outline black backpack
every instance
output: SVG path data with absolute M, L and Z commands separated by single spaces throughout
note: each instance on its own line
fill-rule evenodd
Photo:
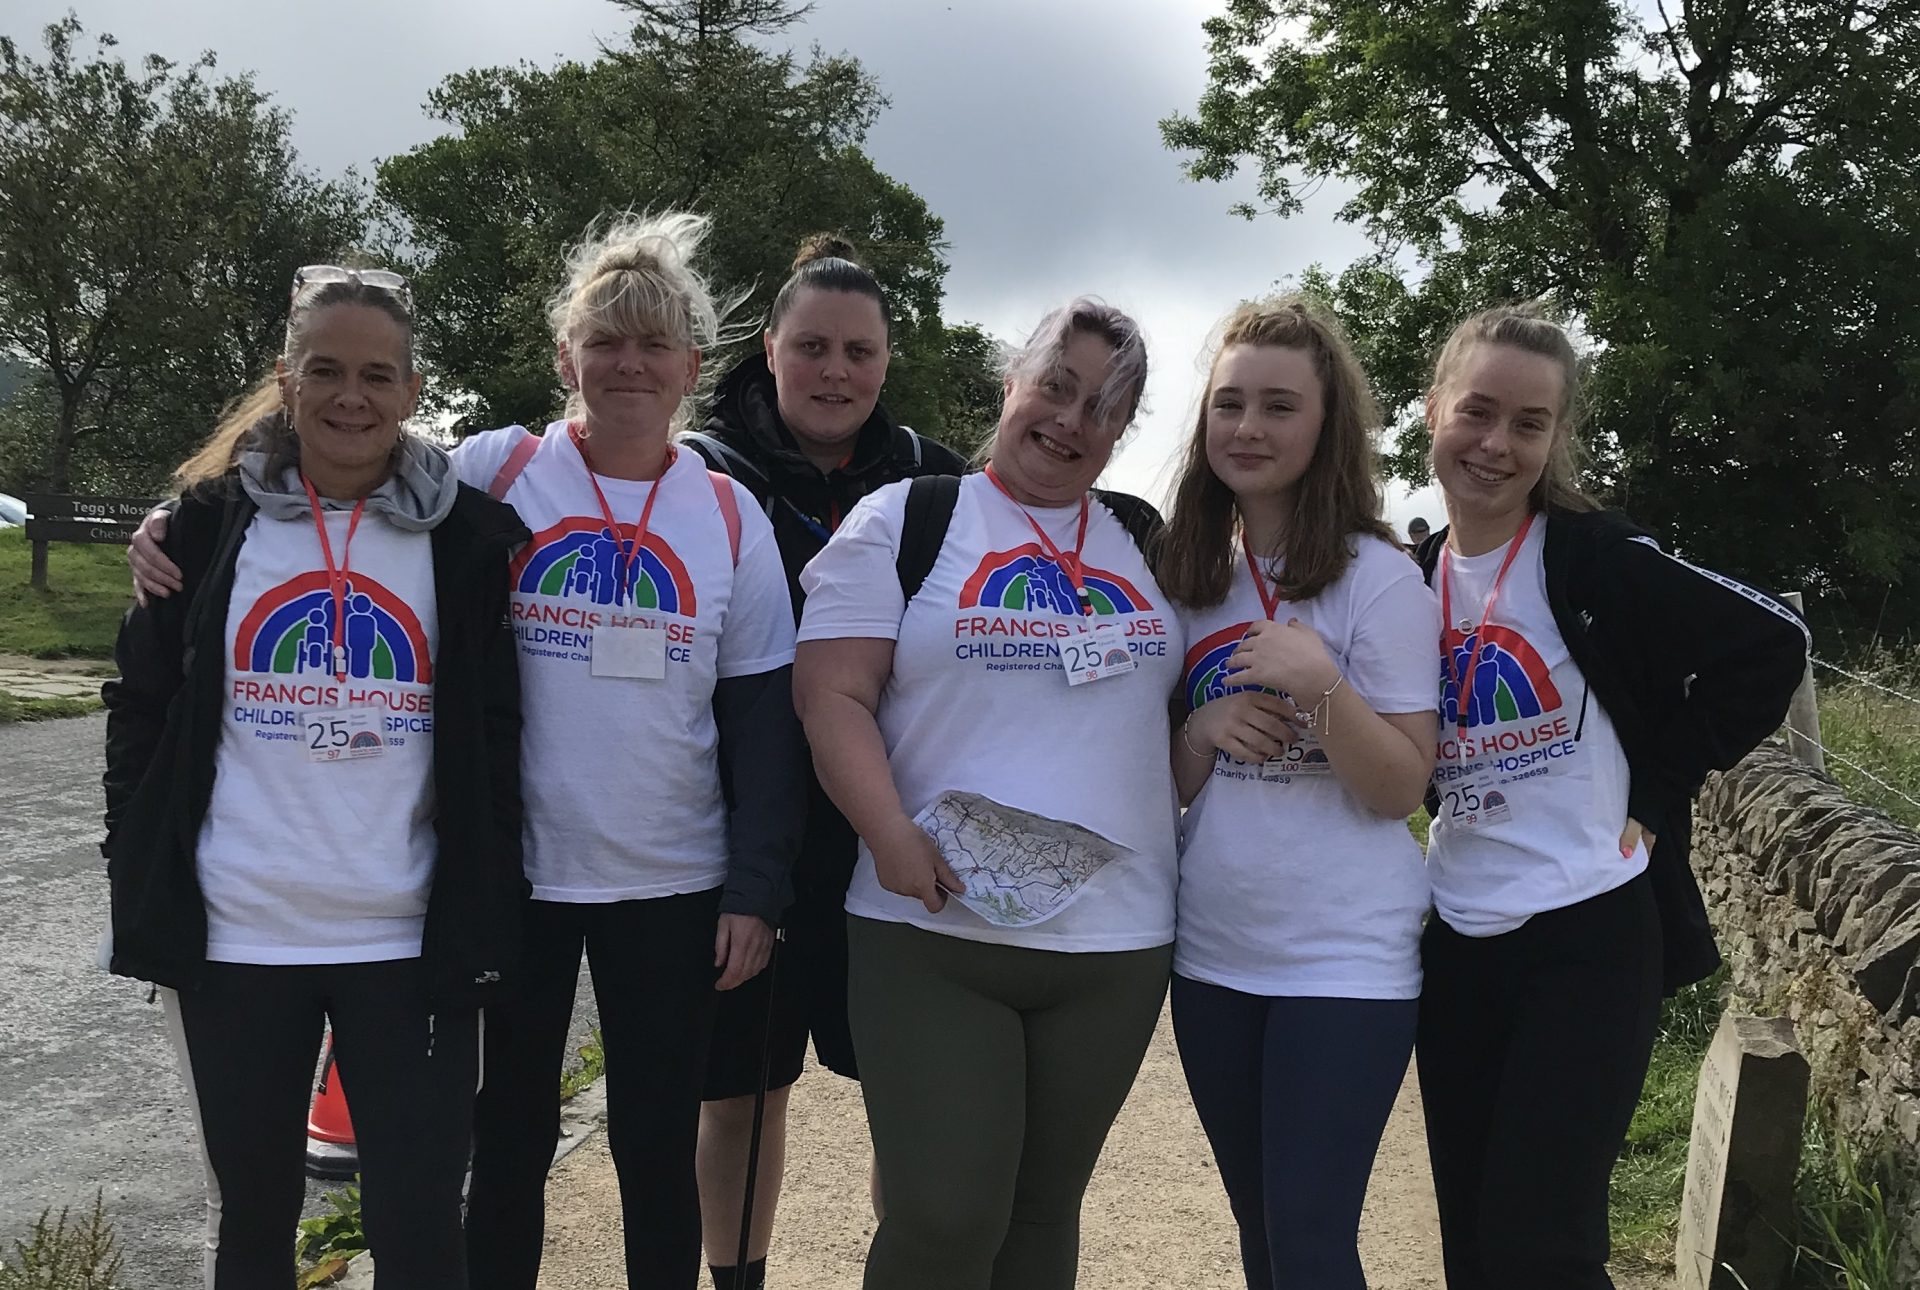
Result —
M 954 475 L 932 475 L 913 478 L 909 487 L 896 566 L 900 585 L 907 602 L 915 596 L 936 563 L 957 504 L 963 477 Z M 1125 493 L 1096 489 L 1091 494 L 1116 516 L 1151 568 L 1164 522 L 1155 508 L 1144 499 Z

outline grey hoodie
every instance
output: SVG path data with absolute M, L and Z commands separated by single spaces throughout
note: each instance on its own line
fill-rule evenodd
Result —
M 449 455 L 442 449 L 410 434 L 402 434 L 396 446 L 394 472 L 366 498 L 368 512 L 383 516 L 398 529 L 428 532 L 445 519 L 455 503 L 459 481 Z M 243 488 L 265 516 L 279 520 L 306 519 L 311 508 L 297 470 L 298 452 L 297 439 L 270 448 L 261 427 L 256 427 L 248 448 L 239 457 L 238 468 Z M 344 503 L 323 498 L 329 509 L 348 509 Z

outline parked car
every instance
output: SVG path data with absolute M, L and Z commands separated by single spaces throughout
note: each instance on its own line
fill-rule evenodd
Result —
M 24 525 L 27 517 L 27 509 L 23 500 L 0 492 L 0 528 Z

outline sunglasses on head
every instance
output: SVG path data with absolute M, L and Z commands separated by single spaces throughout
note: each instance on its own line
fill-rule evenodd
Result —
M 356 269 L 333 265 L 321 264 L 303 266 L 297 269 L 294 276 L 291 295 L 296 299 L 306 288 L 333 283 L 345 282 L 385 291 L 397 297 L 408 312 L 412 313 L 413 301 L 408 281 L 402 274 L 386 269 Z

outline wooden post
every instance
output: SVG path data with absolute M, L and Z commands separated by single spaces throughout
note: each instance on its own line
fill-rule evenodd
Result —
M 1825 773 L 1825 755 L 1819 739 L 1820 732 L 1814 674 L 1810 655 L 1801 682 L 1791 699 L 1787 722 L 1789 730 L 1789 744 L 1792 754 L 1819 772 Z M 1781 598 L 1797 612 L 1803 612 L 1803 598 L 1801 592 L 1782 593 Z
M 47 588 L 48 560 L 48 543 L 44 541 L 31 541 L 30 545 L 31 551 L 31 572 L 30 585 L 35 590 L 44 592 Z

